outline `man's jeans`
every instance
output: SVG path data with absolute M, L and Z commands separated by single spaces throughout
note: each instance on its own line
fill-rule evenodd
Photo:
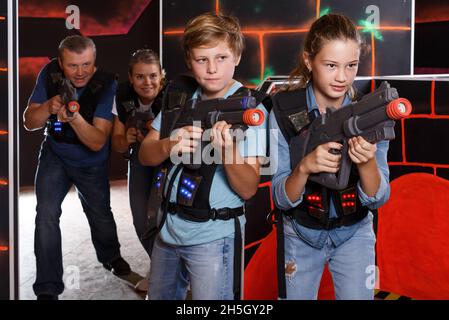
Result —
M 61 213 L 61 205 L 71 186 L 75 185 L 91 230 L 91 235 L 98 259 L 102 263 L 111 262 L 120 257 L 120 246 L 117 235 L 116 226 L 110 207 L 110 189 L 106 164 L 99 166 L 80 168 L 70 166 L 63 163 L 60 158 L 53 153 L 48 143 L 43 142 L 39 158 L 39 162 L 35 180 L 35 185 L 37 201 L 37 213 L 35 222 L 36 226 L 35 233 L 35 248 L 37 276 L 33 288 L 36 295 L 43 294 L 60 294 L 64 291 L 63 276 L 63 268 L 61 242 L 61 233 L 59 223 Z
M 375 235 L 373 230 L 372 219 L 366 219 L 367 223 L 361 224 L 359 228 L 351 238 L 336 248 L 329 237 L 321 250 L 311 247 L 299 238 L 289 220 L 284 218 L 285 262 L 287 299 L 304 300 L 316 299 L 323 271 L 326 263 L 328 263 L 334 286 L 336 299 L 347 300 L 372 300 L 374 296 L 375 254 Z
M 152 217 L 149 220 L 147 210 L 154 170 L 155 168 L 141 165 L 138 159 L 136 150 L 131 156 L 128 166 L 128 188 L 131 212 L 133 217 L 133 223 L 138 237 L 142 245 L 150 258 L 155 237 L 158 233 L 154 232 L 150 238 L 147 233 L 151 229 L 156 227 L 156 217 Z
M 191 246 L 174 246 L 166 244 L 157 236 L 154 246 L 152 254 L 149 285 L 149 299 L 154 300 L 178 300 L 185 299 L 186 295 L 187 284 L 190 281 L 192 296 L 192 300 L 231 300 L 234 298 L 233 293 L 233 280 L 234 238 L 228 237 L 204 244 Z

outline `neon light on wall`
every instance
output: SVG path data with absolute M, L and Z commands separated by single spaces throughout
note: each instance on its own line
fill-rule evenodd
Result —
M 259 54 L 259 66 L 258 79 L 252 78 L 248 80 L 251 84 L 258 84 L 267 77 L 276 73 L 273 69 L 266 65 L 267 56 L 265 46 L 266 48 L 267 36 L 272 35 L 303 34 L 309 31 L 309 26 L 306 26 L 298 28 L 283 28 L 282 26 L 274 28 L 269 26 L 265 28 L 244 26 L 242 29 L 243 34 L 248 37 L 256 38 L 258 44 Z M 359 23 L 358 29 L 365 33 L 371 33 L 371 65 L 370 76 L 376 76 L 376 55 L 375 40 L 383 41 L 383 36 L 380 31 L 386 32 L 403 31 L 411 31 L 411 26 L 400 26 L 388 25 L 376 26 L 365 20 L 360 20 Z M 329 7 L 321 8 L 321 1 L 316 0 L 316 18 L 331 12 L 331 8 Z M 183 33 L 183 29 L 178 28 L 163 31 L 163 36 L 181 36 Z M 215 10 L 218 14 L 221 8 L 219 0 L 215 0 Z
M 407 156 L 405 140 L 405 122 L 409 119 L 440 119 L 449 120 L 449 115 L 437 115 L 435 112 L 435 79 L 431 83 L 430 106 L 430 114 L 414 114 L 410 115 L 407 119 L 401 119 L 401 131 L 402 139 L 401 143 L 402 147 L 402 161 L 398 162 L 388 162 L 389 166 L 398 166 L 421 167 L 433 168 L 433 174 L 437 177 L 437 169 L 449 169 L 449 165 L 441 164 L 430 163 L 418 162 L 411 162 L 407 161 Z

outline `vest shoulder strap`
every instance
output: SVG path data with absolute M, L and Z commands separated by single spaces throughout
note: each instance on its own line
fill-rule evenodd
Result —
M 125 81 L 118 84 L 116 92 L 116 96 L 115 99 L 118 117 L 120 121 L 124 124 L 126 123 L 129 113 L 134 109 L 138 108 L 137 94 L 136 94 L 129 81 Z
M 306 93 L 305 89 L 298 89 L 300 90 L 284 91 L 277 92 L 271 99 L 272 101 L 272 108 L 279 126 L 284 137 L 289 144 L 291 138 L 298 134 L 300 129 L 309 123 Z

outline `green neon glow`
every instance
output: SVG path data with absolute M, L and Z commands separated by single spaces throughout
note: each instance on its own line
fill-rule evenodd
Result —
M 327 7 L 323 8 L 320 12 L 320 17 L 321 17 L 330 13 L 331 11 L 330 7 Z
M 265 79 L 268 77 L 275 75 L 274 69 L 270 66 L 265 67 L 264 76 L 262 80 L 258 78 L 255 78 L 249 79 L 249 83 L 257 86 L 258 85 Z
M 383 41 L 384 39 L 380 31 L 375 28 L 375 25 L 365 20 L 359 20 L 359 25 L 362 26 L 362 32 L 365 33 L 372 33 L 375 39 L 380 40 L 378 41 Z

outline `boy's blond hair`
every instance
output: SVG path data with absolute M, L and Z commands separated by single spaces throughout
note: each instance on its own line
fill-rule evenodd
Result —
M 244 48 L 244 39 L 238 19 L 234 17 L 221 14 L 211 13 L 205 13 L 190 20 L 185 27 L 182 43 L 186 61 L 190 60 L 190 54 L 192 49 L 202 46 L 215 45 L 221 41 L 225 41 L 228 45 L 236 58 L 240 57 Z

